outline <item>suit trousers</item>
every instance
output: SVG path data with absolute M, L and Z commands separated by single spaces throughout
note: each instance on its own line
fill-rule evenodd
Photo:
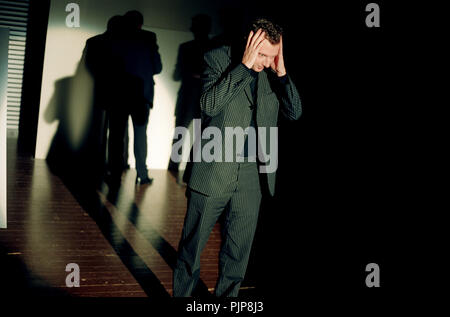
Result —
M 124 139 L 125 134 L 127 126 L 128 117 L 128 113 L 119 109 L 115 109 L 108 112 L 109 127 L 108 150 L 108 168 L 114 181 L 120 183 L 121 176 L 123 171 L 125 162 L 123 157 Z
M 147 157 L 147 133 L 148 119 L 147 122 L 143 124 L 139 124 L 133 121 L 134 141 L 134 153 L 136 164 L 137 176 L 142 179 L 148 178 L 148 171 L 146 163 Z
M 134 153 L 136 165 L 137 176 L 142 179 L 148 178 L 148 171 L 146 163 L 147 157 L 147 130 L 149 118 L 150 111 L 150 107 L 147 103 L 145 106 L 145 111 L 138 112 L 132 112 L 131 115 L 133 125 L 134 141 Z
M 208 240 L 210 234 L 219 217 L 224 213 L 224 222 L 221 227 L 222 235 L 222 242 L 219 257 L 219 275 L 214 294 L 219 297 L 237 297 L 240 285 L 244 278 L 258 219 L 260 205 L 262 196 L 257 164 L 252 162 L 239 163 L 236 175 L 230 175 L 232 181 L 225 192 L 217 196 L 212 197 L 189 189 L 187 190 L 188 202 L 188 207 L 178 251 L 178 257 L 173 277 L 173 297 L 187 297 L 191 295 L 197 284 L 200 274 L 200 256 Z

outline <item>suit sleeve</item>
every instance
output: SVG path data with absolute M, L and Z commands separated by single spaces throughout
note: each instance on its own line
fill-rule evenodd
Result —
M 239 95 L 246 86 L 249 85 L 253 78 L 252 72 L 247 67 L 241 63 L 233 68 L 225 69 L 229 65 L 225 65 L 229 59 L 228 55 L 224 52 L 215 50 L 205 54 L 205 69 L 202 76 L 202 91 L 200 101 L 202 112 L 208 116 L 212 117 L 216 116 L 226 109 L 227 105 L 235 98 Z
M 183 49 L 182 45 L 180 45 L 178 51 L 177 60 L 175 68 L 173 75 L 173 80 L 176 81 L 181 81 L 183 77 L 184 63 L 184 56 Z
M 81 60 L 84 58 L 87 69 L 92 76 L 95 77 L 98 75 L 99 69 L 99 64 L 98 53 L 92 40 L 88 39 L 85 46 Z
M 160 55 L 158 51 L 159 48 L 157 44 L 157 38 L 155 33 L 151 32 L 145 32 L 148 36 L 149 41 L 151 44 L 152 52 L 153 74 L 158 74 L 162 72 L 162 64 Z
M 274 86 L 274 90 L 280 102 L 280 110 L 283 116 L 289 120 L 297 120 L 301 116 L 302 112 L 302 106 L 300 97 L 296 88 L 294 84 L 288 74 L 284 76 L 279 78 L 275 76 L 273 78 Z
M 158 74 L 162 72 L 162 64 L 160 55 L 158 51 L 158 46 L 156 43 L 156 37 L 155 39 L 155 43 L 154 58 L 153 62 L 154 68 L 154 74 Z
M 155 51 L 154 56 L 154 66 L 155 66 L 154 70 L 154 74 L 158 74 L 162 72 L 162 64 L 160 55 L 158 51 Z

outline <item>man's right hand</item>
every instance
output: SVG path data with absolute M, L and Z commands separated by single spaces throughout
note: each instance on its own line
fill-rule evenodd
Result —
M 264 32 L 260 29 L 259 28 L 255 34 L 253 31 L 250 31 L 247 42 L 246 47 L 246 48 L 243 55 L 242 62 L 247 68 L 251 69 L 253 66 L 255 62 L 262 45 L 263 45 L 265 38 L 265 32 Z

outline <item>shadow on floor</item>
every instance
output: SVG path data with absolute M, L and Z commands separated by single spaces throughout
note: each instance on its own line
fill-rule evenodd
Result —
M 22 260 L 19 254 L 13 253 L 0 245 L 0 297 L 3 299 L 7 298 L 10 299 L 28 297 L 66 296 L 69 296 L 69 294 L 60 289 L 53 288 L 38 277 L 33 275 Z
M 127 241 L 115 224 L 109 212 L 103 204 L 96 190 L 95 186 L 88 186 L 87 181 L 73 177 L 68 177 L 68 175 L 59 175 L 65 185 L 81 206 L 93 219 L 97 224 L 102 233 L 121 260 L 148 296 L 154 298 L 166 298 L 171 297 L 154 273 L 152 272 Z

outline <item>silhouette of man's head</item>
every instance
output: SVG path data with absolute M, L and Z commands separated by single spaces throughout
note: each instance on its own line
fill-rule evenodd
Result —
M 203 35 L 207 36 L 210 32 L 212 23 L 211 19 L 208 15 L 204 14 L 198 14 L 192 18 L 192 22 L 190 30 L 195 34 L 193 35 Z
M 134 30 L 141 29 L 143 24 L 144 20 L 142 13 L 136 10 L 130 10 L 132 11 L 128 11 L 124 16 L 126 20 L 126 22 L 129 28 Z
M 117 15 L 112 17 L 108 20 L 107 27 L 107 31 L 110 32 L 116 32 L 120 31 L 122 27 L 123 17 L 119 15 Z

